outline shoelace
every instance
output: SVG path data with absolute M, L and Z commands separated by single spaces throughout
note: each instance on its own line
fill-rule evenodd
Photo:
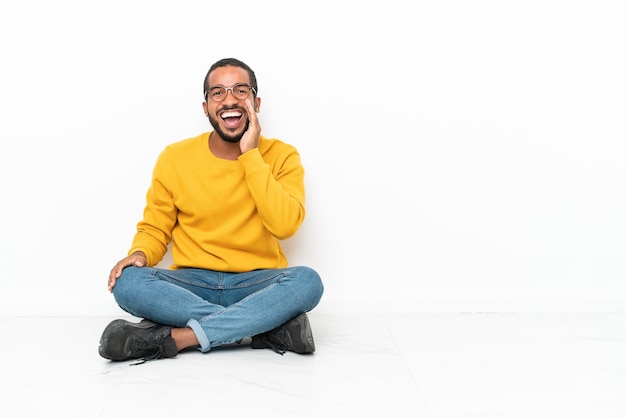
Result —
M 286 339 L 285 330 L 279 329 L 270 334 L 263 335 L 262 341 L 266 343 L 273 351 L 281 355 L 282 355 L 287 351 L 288 345 L 282 342 Z
M 275 352 L 281 355 L 282 355 L 286 352 L 285 345 L 281 344 L 276 344 L 271 341 L 267 337 L 263 337 L 263 341 Z
M 136 362 L 130 364 L 131 366 L 135 365 L 139 365 L 151 360 L 160 359 L 164 357 L 163 339 L 157 341 L 155 340 L 150 340 L 134 341 L 132 347 L 132 351 L 143 350 L 155 350 L 153 353 L 143 357 Z

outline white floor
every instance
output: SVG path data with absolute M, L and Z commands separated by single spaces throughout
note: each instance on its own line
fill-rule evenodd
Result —
M 194 351 L 179 354 L 176 358 L 149 362 L 138 366 L 109 362 L 99 357 L 97 347 L 102 328 L 113 318 L 96 317 L 84 318 L 0 318 L 0 417 L 135 417 L 216 416 L 285 417 L 364 417 L 387 418 L 414 417 L 444 418 L 469 417 L 538 417 L 591 418 L 626 417 L 626 314 L 478 314 L 350 315 L 313 312 L 309 314 L 318 350 L 313 355 L 277 354 L 270 350 L 254 350 L 245 345 L 219 349 L 204 354 Z

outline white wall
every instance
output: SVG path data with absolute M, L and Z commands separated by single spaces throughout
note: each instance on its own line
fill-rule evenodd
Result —
M 450 312 L 475 311 L 623 311 L 626 304 L 626 145 L 625 8 L 620 1 L 336 1 L 295 2 L 289 1 L 121 1 L 37 0 L 0 6 L 2 53 L 0 150 L 1 218 L 3 222 L 0 315 L 116 315 L 121 313 L 105 286 L 111 265 L 125 255 L 141 212 L 156 154 L 167 144 L 211 129 L 201 110 L 203 76 L 213 61 L 230 55 L 246 61 L 257 72 L 263 102 L 260 116 L 264 134 L 292 143 L 300 150 L 307 171 L 308 217 L 298 236 L 284 243 L 292 262 L 316 267 L 325 280 L 326 294 L 318 310 Z

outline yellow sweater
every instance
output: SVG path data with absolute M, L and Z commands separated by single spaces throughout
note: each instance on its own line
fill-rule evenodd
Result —
M 172 242 L 173 269 L 189 267 L 229 272 L 241 272 L 264 268 L 286 268 L 288 263 L 279 241 L 295 234 L 305 218 L 304 172 L 299 154 L 294 147 L 278 140 L 261 137 L 258 147 L 242 155 L 235 161 L 216 158 L 208 147 L 209 132 L 197 136 L 167 146 L 159 156 L 154 168 L 150 187 L 147 193 L 143 219 L 139 223 L 129 254 L 136 251 L 145 252 L 149 267 L 157 264 L 166 253 L 168 244 Z

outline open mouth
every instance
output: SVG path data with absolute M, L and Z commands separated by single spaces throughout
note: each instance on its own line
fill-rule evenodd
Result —
M 243 119 L 244 113 L 238 110 L 226 110 L 219 115 L 222 120 L 224 124 L 227 128 L 234 128 L 238 127 Z

